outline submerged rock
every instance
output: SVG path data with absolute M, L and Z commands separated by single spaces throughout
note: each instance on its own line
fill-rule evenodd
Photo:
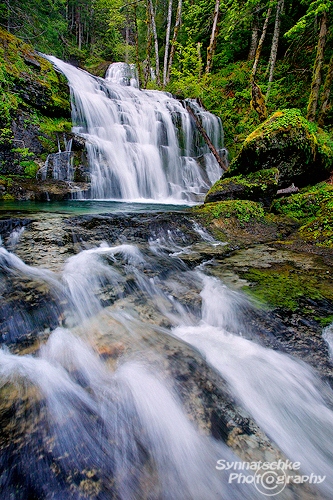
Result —
M 328 178 L 333 166 L 333 151 L 329 144 L 327 135 L 313 124 L 307 121 L 298 109 L 285 109 L 274 114 L 247 137 L 239 153 L 231 163 L 229 169 L 224 178 L 242 174 L 245 175 L 263 169 L 277 168 L 279 172 L 279 188 L 286 188 L 293 182 L 299 187 L 315 183 Z

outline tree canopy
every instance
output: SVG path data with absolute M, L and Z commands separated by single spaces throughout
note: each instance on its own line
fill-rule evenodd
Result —
M 280 107 L 298 107 L 310 121 L 315 121 L 332 131 L 333 115 L 331 103 L 333 38 L 333 9 L 331 0 L 45 0 L 4 0 L 0 8 L 0 23 L 3 28 L 42 51 L 74 62 L 101 76 L 109 63 L 122 60 L 137 64 L 142 87 L 165 88 L 177 95 L 200 98 L 208 108 L 222 115 L 225 120 L 236 118 L 231 115 L 247 109 L 252 102 L 252 112 L 247 113 L 247 123 L 243 125 L 245 130 L 266 116 L 264 111 L 256 113 L 260 106 L 260 98 L 270 114 Z

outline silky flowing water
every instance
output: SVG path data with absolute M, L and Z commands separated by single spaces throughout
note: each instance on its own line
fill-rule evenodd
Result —
M 255 308 L 243 294 L 227 287 L 225 283 L 210 273 L 210 261 L 224 246 L 182 210 L 181 204 L 200 200 L 222 171 L 196 131 L 184 106 L 167 93 L 139 91 L 132 69 L 117 65 L 110 69 L 105 79 L 96 78 L 56 59 L 50 58 L 68 79 L 72 91 L 74 131 L 86 140 L 91 176 L 91 197 L 105 201 L 68 202 L 62 206 L 29 204 L 5 207 L 13 216 L 3 227 L 0 255 L 1 295 L 0 403 L 1 435 L 0 482 L 1 500 L 70 499 L 168 500 L 255 499 L 271 496 L 281 499 L 332 498 L 333 393 L 312 367 L 294 358 L 264 345 L 252 319 Z M 294 471 L 281 472 L 289 481 L 276 483 L 277 470 L 271 471 L 267 481 L 246 463 L 300 463 L 296 473 L 306 478 L 301 485 L 290 478 Z M 221 122 L 192 101 L 192 106 L 218 150 L 223 147 Z M 172 202 L 178 204 L 178 209 L 165 205 Z M 202 248 L 205 258 L 196 259 Z M 111 205 L 106 199 L 118 199 Z M 147 205 L 133 205 L 139 200 Z
M 111 64 L 105 79 L 97 78 L 54 57 L 48 57 L 68 79 L 72 96 L 72 119 L 75 126 L 73 131 L 85 139 L 90 168 L 91 184 L 91 199 L 117 199 L 134 201 L 151 200 L 167 203 L 181 203 L 202 200 L 209 187 L 221 176 L 222 170 L 202 138 L 186 109 L 186 103 L 199 118 L 216 149 L 223 155 L 223 131 L 221 122 L 217 117 L 206 111 L 194 100 L 185 103 L 173 98 L 169 93 L 157 91 L 143 91 L 128 83 L 137 84 L 125 75 L 127 66 L 123 63 Z
M 16 255 L 29 237 L 29 227 L 6 236 L 0 252 L 3 297 L 8 293 L 7 318 L 2 323 L 3 346 L 0 352 L 3 433 L 1 463 L 2 498 L 39 498 L 204 499 L 217 498 L 230 499 L 261 498 L 262 494 L 252 484 L 229 483 L 230 471 L 216 469 L 218 459 L 228 462 L 244 461 L 223 440 L 214 438 L 201 407 L 203 403 L 195 386 L 206 374 L 202 366 L 210 367 L 217 378 L 214 383 L 226 388 L 237 404 L 247 412 L 276 445 L 281 457 L 301 464 L 302 474 L 326 476 L 324 481 L 312 487 L 318 498 L 329 498 L 332 490 L 332 435 L 333 429 L 332 392 L 309 366 L 285 354 L 266 348 L 246 323 L 252 307 L 243 295 L 226 287 L 220 280 L 208 274 L 204 264 L 188 267 L 181 257 L 192 252 L 186 233 L 166 224 L 160 225 L 152 213 L 153 224 L 146 225 L 146 236 L 125 238 L 124 232 L 119 232 L 115 241 L 81 242 L 81 251 L 59 261 L 55 271 L 28 264 Z M 23 323 L 39 340 L 32 350 L 18 352 L 14 340 L 19 340 Z M 202 227 L 188 219 L 198 242 L 213 247 L 219 244 Z M 276 498 L 315 498 L 293 486 L 283 490 Z M 47 307 L 40 301 L 32 309 L 25 294 L 36 291 L 47 295 Z M 23 293 L 14 310 L 10 310 L 10 291 L 19 287 Z M 72 217 L 66 216 L 61 223 L 68 224 Z M 251 450 L 247 450 L 247 460 L 251 461 Z M 191 378 L 196 379 L 194 386 L 188 385 Z M 105 217 L 113 224 L 111 215 Z

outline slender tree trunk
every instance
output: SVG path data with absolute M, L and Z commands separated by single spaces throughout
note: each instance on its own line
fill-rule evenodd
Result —
M 258 64 L 263 44 L 266 36 L 268 25 L 269 20 L 271 15 L 272 8 L 270 7 L 269 6 L 264 23 L 262 32 L 257 48 L 256 52 L 253 66 L 251 76 L 251 82 L 254 82 L 255 80 L 257 69 Z
M 154 9 L 153 5 L 152 0 L 148 0 L 148 4 L 150 13 L 150 19 L 153 36 L 154 40 L 155 54 L 155 62 L 156 78 L 157 84 L 159 87 L 160 83 L 160 79 L 159 58 L 159 51 L 158 42 L 157 31 L 156 26 Z
M 212 66 L 212 61 L 214 54 L 216 46 L 217 40 L 218 30 L 219 10 L 220 4 L 220 0 L 216 0 L 214 11 L 213 25 L 211 34 L 209 47 L 207 49 L 207 60 L 205 72 L 207 74 L 209 74 L 211 70 Z
M 199 64 L 199 79 L 201 79 L 202 75 L 202 63 L 201 48 L 201 44 L 199 41 L 197 44 L 198 66 Z
M 142 81 L 141 67 L 140 63 L 139 52 L 139 40 L 138 33 L 137 12 L 137 6 L 135 3 L 133 7 L 134 17 L 134 31 L 135 29 L 134 38 L 135 42 L 136 60 L 136 64 L 138 73 L 139 87 L 141 87 Z
M 280 32 L 281 16 L 284 6 L 284 0 L 278 0 L 277 8 L 276 13 L 274 30 L 270 55 L 268 67 L 269 67 L 269 75 L 268 86 L 266 94 L 266 104 L 268 99 L 270 89 L 273 78 L 276 60 Z
M 169 55 L 170 35 L 171 31 L 172 11 L 172 0 L 169 0 L 168 7 L 167 25 L 166 30 L 165 52 L 164 56 L 163 77 L 163 86 L 165 87 L 167 82 L 167 78 L 168 62 Z
M 327 14 L 328 13 L 324 12 L 321 18 L 320 29 L 317 48 L 316 57 L 314 65 L 312 81 L 310 94 L 307 111 L 307 119 L 310 121 L 315 121 L 317 107 L 320 87 L 321 83 L 321 72 L 323 64 L 324 56 L 324 51 L 326 39 L 327 29 Z
M 173 37 L 171 42 L 171 46 L 169 60 L 167 74 L 166 82 L 167 84 L 170 80 L 171 72 L 173 61 L 174 56 L 176 48 L 176 42 L 178 35 L 179 29 L 181 24 L 182 16 L 182 0 L 178 0 L 178 4 L 177 8 L 176 19 L 174 28 Z
M 255 11 L 252 29 L 251 42 L 248 56 L 248 60 L 253 60 L 255 57 L 256 50 L 258 45 L 259 31 L 259 24 L 258 15 Z
M 147 51 L 146 64 L 144 70 L 144 88 L 146 88 L 149 80 L 150 75 L 151 59 L 152 34 L 151 30 L 150 13 L 148 6 L 147 7 Z
M 129 59 L 129 21 L 128 16 L 126 16 L 126 20 L 125 35 L 125 61 L 128 65 Z
M 207 134 L 199 119 L 195 114 L 192 109 L 189 105 L 185 105 L 187 110 L 194 120 L 197 127 L 203 138 L 210 150 L 213 154 L 218 163 L 225 172 L 228 168 L 226 164 L 220 156 L 217 151 Z
M 75 18 L 76 26 L 76 35 L 77 39 L 78 49 L 81 50 L 82 46 L 82 34 L 81 15 L 81 11 L 80 6 L 78 6 L 76 12 Z
M 333 55 L 332 55 L 330 60 L 328 69 L 324 85 L 324 88 L 322 98 L 322 105 L 319 116 L 318 120 L 318 124 L 323 127 L 324 123 L 326 114 L 329 107 L 330 99 L 330 95 L 333 82 Z

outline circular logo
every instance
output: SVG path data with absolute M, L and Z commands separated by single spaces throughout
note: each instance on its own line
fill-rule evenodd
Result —
M 286 485 L 286 472 L 281 468 L 279 467 L 274 470 L 269 470 L 260 468 L 256 471 L 254 484 L 257 490 L 262 494 L 266 496 L 274 496 L 282 492 Z

